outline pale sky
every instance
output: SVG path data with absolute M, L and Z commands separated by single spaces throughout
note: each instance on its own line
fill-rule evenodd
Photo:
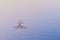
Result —
M 16 16 L 20 16 L 18 17 L 23 16 L 24 16 L 24 17 L 29 19 L 30 18 L 34 19 L 32 18 L 39 18 L 37 17 L 41 18 L 45 16 L 43 15 L 49 15 L 49 13 L 47 12 L 59 10 L 60 8 L 59 4 L 60 6 L 60 0 L 0 0 L 0 19 L 3 20 L 4 18 L 4 20 L 16 17 Z

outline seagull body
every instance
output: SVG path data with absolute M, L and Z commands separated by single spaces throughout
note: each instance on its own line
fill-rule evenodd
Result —
M 23 24 L 22 20 L 21 19 L 20 21 L 16 27 L 17 28 L 27 28 L 21 24 Z

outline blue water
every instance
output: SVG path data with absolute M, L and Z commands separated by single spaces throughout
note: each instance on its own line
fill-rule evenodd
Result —
M 60 22 L 59 19 L 57 18 L 54 19 L 54 17 L 52 18 L 52 17 L 48 18 L 50 16 L 46 17 L 46 18 L 44 17 L 43 19 L 39 19 L 39 18 L 35 19 L 31 21 L 29 20 L 29 22 L 27 20 L 25 20 L 25 25 L 27 27 L 26 29 L 20 29 L 20 30 L 14 28 L 14 26 L 16 26 L 17 22 L 13 21 L 10 20 L 11 22 L 8 21 L 8 22 L 6 21 L 6 22 L 5 21 L 0 32 L 0 40 L 60 40 L 59 36 L 60 37 Z M 3 28 L 4 25 L 6 28 Z M 9 24 L 7 25 L 7 24 Z M 17 21 L 17 20 L 16 21 Z M 11 22 L 12 22 L 12 23 Z M 6 24 L 5 24 L 6 23 Z

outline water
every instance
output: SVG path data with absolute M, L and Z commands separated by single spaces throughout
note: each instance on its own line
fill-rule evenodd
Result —
M 3 22 L 4 24 L 3 23 L 1 27 L 2 27 L 2 29 L 0 29 L 0 38 L 1 40 L 57 40 L 58 37 L 58 40 L 59 40 L 59 37 L 58 36 L 59 36 L 59 24 L 58 23 L 60 21 L 54 22 L 54 20 L 53 20 L 52 19 L 50 20 L 50 19 L 47 19 L 47 16 L 45 20 L 45 16 L 43 20 L 40 19 L 36 19 L 36 20 L 34 19 L 34 20 L 27 22 L 27 20 L 25 20 L 26 22 L 24 25 L 27 27 L 26 29 L 20 29 L 21 30 L 14 28 L 16 26 L 17 22 L 13 23 L 14 22 L 14 18 L 13 21 L 10 20 L 10 21 Z M 18 21 L 16 20 L 16 21 Z M 36 21 L 36 20 L 38 20 Z M 11 23 L 11 22 L 13 22 Z M 7 24 L 9 24 L 7 25 Z M 11 21 L 11 22 L 10 21 Z M 5 24 L 6 23 L 6 24 Z M 28 23 L 28 24 L 27 24 Z
M 1 0 L 0 3 L 0 40 L 60 40 L 60 1 L 58 0 Z M 17 29 L 15 28 L 17 25 L 21 16 L 22 16 L 22 20 L 24 21 L 24 26 L 28 27 L 25 29 Z

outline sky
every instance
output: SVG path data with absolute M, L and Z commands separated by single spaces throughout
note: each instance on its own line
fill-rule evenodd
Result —
M 46 13 L 50 11 L 56 11 L 56 8 L 58 11 L 59 5 L 59 0 L 0 0 L 0 12 L 1 10 L 0 15 L 1 17 L 0 18 L 4 18 L 3 19 L 6 17 L 7 19 L 7 17 L 12 18 L 10 17 L 21 16 L 19 15 L 26 17 L 28 16 L 29 18 L 36 17 L 37 15 L 37 17 L 41 16 L 42 14 L 42 16 L 46 15 L 50 15 Z M 40 16 L 38 16 L 38 15 L 39 15 Z
M 37 20 L 35 19 L 39 20 L 38 19 L 44 20 L 46 18 L 51 18 L 52 16 L 52 19 L 57 18 L 58 18 L 60 14 L 59 9 L 60 11 L 60 5 L 59 7 L 60 1 L 60 0 L 0 0 L 0 19 L 1 21 L 0 22 L 2 23 L 7 21 L 5 20 L 12 21 L 12 19 L 13 19 L 17 21 L 18 19 L 19 20 L 21 16 L 22 16 L 24 20 L 30 20 L 28 21 L 33 20 Z M 17 19 L 17 20 L 16 20 L 16 19 Z

